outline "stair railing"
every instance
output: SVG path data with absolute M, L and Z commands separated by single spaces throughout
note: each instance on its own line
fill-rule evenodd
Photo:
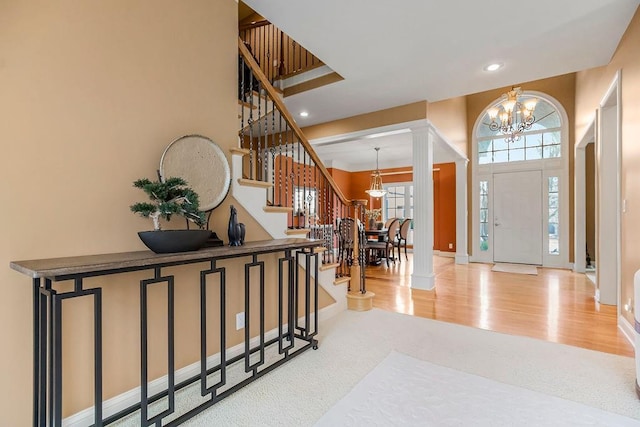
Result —
M 288 212 L 288 229 L 291 234 L 301 233 L 320 240 L 323 248 L 322 258 L 323 264 L 336 264 L 336 276 L 351 276 L 350 288 L 366 294 L 364 275 L 365 271 L 366 239 L 364 235 L 364 215 L 366 200 L 350 200 L 346 198 L 297 124 L 282 100 L 245 45 L 239 37 L 239 116 L 240 124 L 239 139 L 241 148 L 245 149 L 242 176 L 249 184 L 267 187 L 266 205 L 275 211 Z M 346 227 L 348 221 L 357 226 Z M 353 278 L 358 278 L 355 284 Z
M 239 30 L 239 36 L 250 48 L 251 53 L 267 78 L 272 83 L 278 79 L 284 78 L 324 65 L 322 61 L 270 22 L 263 20 L 249 25 L 241 26 Z

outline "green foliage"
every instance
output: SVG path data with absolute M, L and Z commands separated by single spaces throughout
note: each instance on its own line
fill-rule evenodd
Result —
M 199 199 L 197 194 L 191 188 L 187 187 L 187 183 L 184 179 L 177 177 L 171 177 L 163 181 L 151 181 L 145 178 L 137 180 L 133 183 L 134 187 L 142 189 L 149 197 L 152 202 L 140 202 L 130 206 L 131 211 L 139 214 L 144 217 L 150 217 L 154 223 L 154 229 L 160 230 L 159 217 L 169 221 L 173 215 L 183 216 L 188 220 L 193 222 L 202 228 L 206 222 L 205 213 L 199 210 Z

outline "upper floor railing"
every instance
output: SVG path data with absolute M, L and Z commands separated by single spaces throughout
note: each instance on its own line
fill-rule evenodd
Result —
M 304 71 L 324 65 L 319 59 L 274 25 L 264 20 L 240 28 L 239 36 L 245 43 L 266 77 L 271 83 L 280 78 L 285 78 Z

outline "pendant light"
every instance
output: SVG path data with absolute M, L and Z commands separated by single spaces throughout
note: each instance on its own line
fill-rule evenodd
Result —
M 364 191 L 370 196 L 375 198 L 379 198 L 384 196 L 388 192 L 382 188 L 382 180 L 379 168 L 378 157 L 379 152 L 380 148 L 376 146 L 376 169 L 371 178 L 371 184 L 369 189 Z

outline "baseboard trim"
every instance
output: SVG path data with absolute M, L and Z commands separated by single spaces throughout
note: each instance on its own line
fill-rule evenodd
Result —
M 455 258 L 456 256 L 455 252 L 442 251 L 438 250 L 435 250 L 433 251 L 434 255 L 445 257 Z
M 103 402 L 103 417 L 106 418 L 119 412 L 135 404 L 139 403 L 141 388 L 137 387 L 132 389 Z M 62 425 L 65 427 L 87 427 L 94 424 L 94 408 L 92 407 L 83 410 L 64 419 Z M 200 360 L 175 371 L 175 384 L 179 383 L 200 374 Z M 319 320 L 323 321 L 332 317 L 344 310 L 338 303 L 334 303 L 318 311 Z M 166 375 L 148 383 L 149 395 L 153 395 L 164 390 L 165 385 L 168 380 Z M 227 359 L 243 354 L 245 346 L 243 341 L 227 350 Z M 220 352 L 207 357 L 207 368 L 211 368 L 220 363 Z M 265 333 L 265 341 L 278 337 L 278 329 L 277 327 Z M 250 340 L 250 347 L 259 346 L 260 340 L 258 335 Z M 304 317 L 300 317 L 300 321 L 304 322 Z
M 634 348 L 635 350 L 635 332 L 634 328 L 628 320 L 623 316 L 618 316 L 618 327 L 621 331 L 625 337 Z

